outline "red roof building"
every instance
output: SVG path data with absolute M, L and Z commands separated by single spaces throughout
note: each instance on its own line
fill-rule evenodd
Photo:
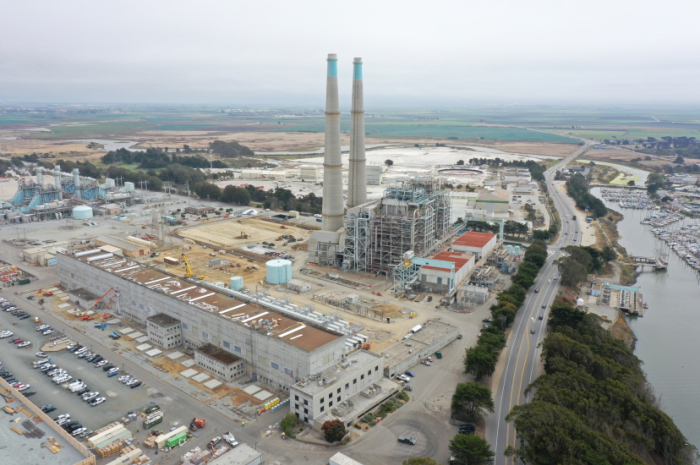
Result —
M 477 260 L 479 260 L 490 253 L 496 246 L 497 242 L 497 235 L 495 234 L 470 231 L 464 234 L 455 240 L 453 242 L 451 247 L 453 251 L 472 254 L 475 255 Z

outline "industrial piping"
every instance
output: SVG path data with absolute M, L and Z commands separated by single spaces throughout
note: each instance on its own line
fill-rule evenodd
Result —
M 323 215 L 322 226 L 323 231 L 338 231 L 343 225 L 344 206 L 343 201 L 342 167 L 340 133 L 340 117 L 338 97 L 337 66 L 337 54 L 329 54 L 327 60 L 327 76 L 325 128 L 324 178 L 322 211 Z
M 348 208 L 364 204 L 367 200 L 366 166 L 365 149 L 365 128 L 364 115 L 363 92 L 362 58 L 355 58 L 353 64 L 353 76 L 350 144 L 349 167 L 348 196 Z
M 82 193 L 80 187 L 81 187 L 81 183 L 79 169 L 75 168 L 73 171 L 74 186 L 75 190 L 75 194 L 78 198 L 82 198 Z

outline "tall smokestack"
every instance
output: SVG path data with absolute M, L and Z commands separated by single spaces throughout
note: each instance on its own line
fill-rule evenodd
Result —
M 327 60 L 327 91 L 326 98 L 325 131 L 324 176 L 322 211 L 323 215 L 322 230 L 327 231 L 338 231 L 343 225 L 344 206 L 343 201 L 342 170 L 340 134 L 340 118 L 338 98 L 337 67 L 337 55 L 329 54 Z
M 78 198 L 82 198 L 81 191 L 81 183 L 79 169 L 75 168 L 73 171 L 74 186 L 75 190 L 75 194 Z
M 54 176 L 55 186 L 56 190 L 60 191 L 61 189 L 61 177 L 60 166 L 55 164 L 54 169 Z
M 363 93 L 362 58 L 355 58 L 353 64 L 353 77 L 350 144 L 349 167 L 348 198 L 348 207 L 353 207 L 365 203 L 367 198 L 366 177 L 365 136 Z
M 39 186 L 43 186 L 43 167 L 39 166 L 37 167 L 36 168 L 36 181 Z

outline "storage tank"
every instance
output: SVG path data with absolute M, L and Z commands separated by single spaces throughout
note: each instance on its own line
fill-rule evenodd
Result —
M 80 205 L 72 208 L 72 214 L 74 219 L 78 219 L 80 220 L 93 218 L 93 210 L 90 206 Z
M 243 277 L 239 276 L 232 276 L 230 279 L 230 289 L 235 291 L 239 291 L 243 289 L 244 285 Z
M 266 262 L 266 281 L 271 284 L 285 284 L 292 279 L 292 262 L 288 260 L 277 259 Z

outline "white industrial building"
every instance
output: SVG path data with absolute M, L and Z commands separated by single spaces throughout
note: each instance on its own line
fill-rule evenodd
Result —
M 426 292 L 432 292 L 441 293 L 450 292 L 462 283 L 473 269 L 476 261 L 474 255 L 445 251 L 437 254 L 430 259 L 428 264 L 422 265 L 419 272 L 420 276 L 420 290 Z M 440 265 L 440 261 L 454 264 L 454 267 L 445 267 Z
M 182 344 L 182 327 L 180 321 L 165 314 L 161 313 L 147 318 L 147 326 L 148 340 L 162 348 L 169 349 L 176 347 Z
M 383 178 L 383 174 L 386 168 L 386 165 L 366 165 L 366 181 L 367 185 L 381 185 Z
M 380 355 L 361 350 L 351 355 L 319 374 L 301 380 L 290 388 L 290 410 L 301 420 L 318 430 L 325 421 L 337 418 L 349 426 L 379 403 L 396 392 L 399 386 L 395 382 L 384 378 L 384 358 Z
M 224 293 L 195 281 L 186 280 L 122 257 L 102 253 L 98 250 L 75 251 L 73 255 L 57 254 L 60 284 L 69 292 L 77 290 L 98 297 L 110 289 L 119 290 L 109 311 L 117 316 L 128 317 L 141 324 L 147 324 L 148 318 L 162 313 L 180 322 L 183 346 L 197 349 L 209 343 L 245 361 L 250 367 L 249 373 L 256 373 L 257 380 L 283 391 L 301 379 L 326 370 L 340 361 L 346 351 L 345 344 L 347 335 L 352 335 L 349 324 L 336 316 L 325 315 L 309 310 L 291 308 L 289 304 L 266 296 L 255 296 L 255 303 L 246 295 L 230 290 Z
M 317 165 L 301 165 L 299 169 L 299 174 L 300 178 L 304 181 L 311 182 L 317 182 L 323 180 L 321 167 Z
M 460 252 L 470 254 L 475 256 L 477 261 L 488 255 L 497 245 L 497 234 L 469 231 L 464 234 L 452 242 L 451 249 L 456 252 Z
M 199 366 L 205 369 L 214 375 L 227 381 L 231 381 L 246 374 L 245 361 L 224 350 L 210 344 L 207 344 L 195 350 L 195 363 Z

